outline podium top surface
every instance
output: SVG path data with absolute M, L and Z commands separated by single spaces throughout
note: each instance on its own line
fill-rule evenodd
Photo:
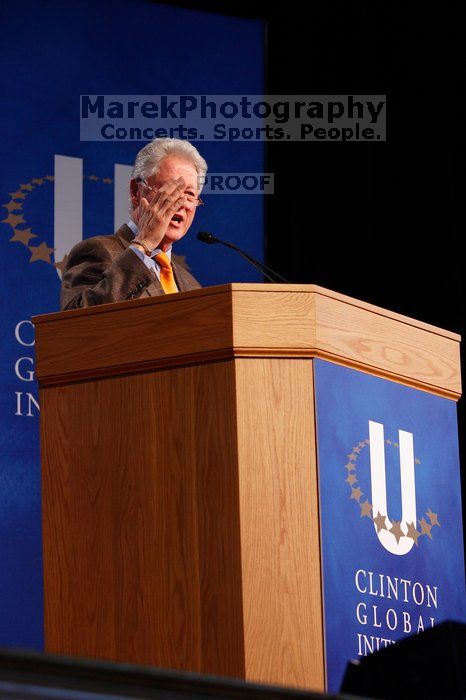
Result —
M 36 333 L 37 374 L 41 385 L 53 384 L 179 365 L 239 357 L 319 357 L 454 399 L 461 395 L 459 347 L 460 335 L 315 285 L 233 283 L 170 295 L 96 306 L 33 317 Z

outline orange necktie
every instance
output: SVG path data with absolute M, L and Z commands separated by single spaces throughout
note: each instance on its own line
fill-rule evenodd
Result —
M 171 263 L 166 253 L 162 252 L 155 256 L 155 260 L 156 260 L 160 267 L 160 278 L 161 284 L 166 294 L 174 293 L 178 292 L 175 280 Z

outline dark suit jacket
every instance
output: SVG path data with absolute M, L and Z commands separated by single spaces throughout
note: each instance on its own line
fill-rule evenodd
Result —
M 61 301 L 62 310 L 81 308 L 99 304 L 117 302 L 141 297 L 163 295 L 164 291 L 158 278 L 128 246 L 134 237 L 130 228 L 125 224 L 113 235 L 89 238 L 76 245 L 70 252 L 62 278 Z M 172 261 L 172 265 L 176 282 L 179 290 L 184 291 L 201 287 L 197 281 L 186 269 Z

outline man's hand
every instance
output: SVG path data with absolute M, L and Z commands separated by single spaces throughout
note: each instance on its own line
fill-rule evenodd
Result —
M 132 218 L 138 226 L 138 235 L 134 238 L 133 243 L 137 243 L 141 241 L 151 250 L 157 248 L 164 236 L 173 216 L 185 202 L 185 196 L 183 192 L 186 186 L 185 180 L 181 177 L 176 180 L 169 180 L 156 192 L 150 202 L 146 198 L 142 197 L 137 208 L 132 211 Z

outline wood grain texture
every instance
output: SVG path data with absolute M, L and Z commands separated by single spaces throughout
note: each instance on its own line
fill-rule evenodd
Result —
M 461 381 L 459 348 L 460 336 L 362 302 L 316 287 L 304 286 L 298 291 L 287 290 L 285 285 L 282 292 L 266 284 L 269 289 L 266 293 L 239 289 L 233 293 L 233 335 L 235 355 L 252 356 L 264 355 L 287 356 L 319 357 L 457 400 L 461 394 Z
M 324 295 L 316 295 L 316 327 L 318 356 L 339 361 L 343 364 L 409 384 L 425 390 L 458 399 L 461 394 L 460 354 L 459 336 L 453 338 L 437 329 L 428 329 L 412 323 L 407 319 L 403 321 L 374 311 L 370 311 L 348 302 L 336 300 Z
M 260 358 L 221 362 L 41 389 L 42 419 L 43 505 L 46 649 L 50 652 L 147 664 L 304 687 L 323 688 L 323 644 L 311 360 L 267 360 Z
M 146 371 L 163 367 L 239 357 L 319 357 L 457 400 L 461 394 L 459 347 L 460 337 L 450 332 L 313 285 L 260 285 L 234 284 L 160 297 L 35 317 L 38 378 L 43 386 L 93 377 Z
M 234 372 L 231 362 L 168 370 L 142 376 L 123 377 L 41 390 L 42 432 L 46 649 L 53 652 L 244 677 L 244 667 L 235 428 Z
M 246 677 L 251 680 L 324 690 L 323 631 L 316 451 L 314 429 L 312 360 L 283 360 L 258 358 L 236 360 L 236 371 L 238 412 L 238 446 L 241 519 L 241 540 L 243 575 L 244 630 Z
M 104 305 L 95 308 L 64 312 L 39 318 L 36 324 L 36 352 L 39 381 L 51 375 L 61 375 L 81 377 L 86 372 L 91 376 L 96 376 L 98 372 L 125 373 L 135 367 L 140 371 L 153 368 L 153 362 L 161 359 L 166 367 L 168 359 L 187 356 L 196 353 L 195 363 L 204 352 L 232 347 L 231 312 L 231 298 L 226 294 L 208 294 L 207 297 L 189 292 L 132 302 Z
M 370 311 L 432 332 L 436 332 L 455 340 L 459 340 L 459 335 L 452 332 L 369 303 L 334 291 L 317 285 L 307 284 L 232 283 L 193 290 L 184 292 L 176 297 L 158 297 L 150 299 L 145 298 L 135 299 L 130 302 L 133 309 L 139 306 L 144 307 L 153 303 L 169 303 L 179 298 L 192 299 L 199 297 L 205 298 L 211 296 L 240 291 L 267 294 L 271 292 L 297 292 L 322 295 Z M 51 320 L 60 321 L 68 318 L 71 312 L 75 318 L 104 314 L 126 310 L 128 306 L 128 301 L 101 305 L 76 310 L 38 315 L 33 319 L 36 324 L 46 323 Z
M 41 406 L 46 647 L 48 651 L 189 670 L 317 689 L 324 688 L 322 613 L 312 361 L 317 356 L 453 398 L 460 396 L 459 336 L 317 287 L 302 285 L 226 285 L 221 287 L 35 318 L 37 361 Z

